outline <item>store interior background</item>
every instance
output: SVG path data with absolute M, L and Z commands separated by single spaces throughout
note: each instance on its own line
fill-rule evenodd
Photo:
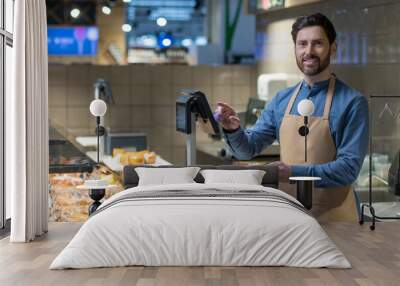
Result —
M 396 95 L 400 88 L 400 73 L 398 73 L 400 60 L 400 15 L 400 2 L 396 1 L 337 0 L 336 1 L 286 1 L 288 8 L 249 15 L 246 9 L 242 9 L 233 43 L 233 52 L 242 53 L 253 52 L 254 62 L 247 64 L 224 64 L 223 55 L 216 59 L 214 63 L 196 65 L 178 64 L 136 64 L 118 65 L 107 58 L 106 45 L 115 44 L 120 48 L 122 54 L 126 54 L 125 34 L 121 29 L 124 19 L 123 7 L 115 7 L 111 15 L 105 15 L 97 10 L 97 23 L 100 32 L 99 51 L 96 58 L 49 57 L 49 112 L 51 120 L 63 127 L 76 136 L 92 134 L 95 123 L 89 112 L 88 106 L 93 97 L 93 83 L 98 78 L 104 78 L 111 84 L 115 104 L 111 105 L 106 115 L 106 121 L 115 132 L 144 132 L 148 134 L 150 147 L 175 164 L 183 164 L 185 159 L 185 137 L 175 131 L 175 100 L 181 89 L 190 88 L 203 90 L 214 107 L 217 101 L 224 101 L 241 111 L 245 111 L 249 97 L 257 97 L 257 75 L 264 73 L 280 73 L 299 74 L 293 55 L 293 44 L 290 34 L 291 26 L 296 16 L 320 11 L 328 16 L 334 23 L 338 33 L 338 53 L 333 61 L 334 72 L 347 83 L 367 96 L 371 94 L 382 95 Z M 207 10 L 221 11 L 214 14 L 213 21 L 218 23 L 209 28 L 209 44 L 213 46 L 220 45 L 221 50 L 223 33 L 222 29 L 223 1 L 206 1 L 205 5 L 210 5 Z M 236 7 L 237 1 L 230 1 L 232 12 Z
M 102 14 L 100 5 L 96 5 L 95 24 L 99 29 L 99 42 L 97 55 L 93 57 L 69 57 L 49 56 L 49 116 L 52 123 L 65 130 L 72 136 L 94 136 L 95 120 L 87 108 L 94 97 L 93 85 L 96 79 L 102 78 L 108 81 L 113 91 L 114 103 L 109 105 L 105 118 L 106 126 L 114 132 L 128 133 L 143 132 L 148 135 L 149 150 L 154 151 L 172 164 L 184 165 L 186 161 L 186 136 L 175 131 L 175 101 L 182 89 L 196 89 L 204 91 L 213 109 L 218 101 L 226 102 L 240 112 L 246 111 L 249 97 L 257 97 L 257 79 L 260 74 L 271 73 L 283 73 L 301 76 L 295 62 L 292 37 L 290 33 L 292 24 L 297 16 L 321 12 L 330 18 L 336 27 L 338 50 L 333 60 L 333 70 L 339 78 L 366 96 L 397 96 L 400 88 L 400 2 L 395 0 L 298 0 L 276 1 L 284 6 L 261 10 L 262 1 L 228 1 L 230 5 L 231 22 L 239 2 L 243 5 L 239 17 L 230 52 L 224 52 L 225 28 L 225 0 L 194 1 L 201 6 L 201 27 L 195 31 L 207 41 L 200 46 L 193 45 L 187 48 L 187 55 L 182 57 L 182 49 L 178 48 L 178 57 L 154 59 L 135 57 L 135 51 L 127 47 L 127 33 L 122 31 L 121 26 L 127 23 L 127 9 L 136 2 L 127 3 L 117 1 L 110 15 Z M 372 130 L 376 136 L 372 141 L 373 152 L 385 155 L 374 159 L 383 169 L 383 177 L 387 176 L 388 169 L 397 151 L 399 135 L 399 119 L 400 105 L 395 98 L 391 103 L 389 113 L 372 122 Z M 211 140 L 206 134 L 198 132 L 198 145 L 207 144 Z M 375 117 L 382 112 L 382 104 L 370 106 Z M 397 201 L 397 197 L 384 198 L 387 192 L 377 193 L 376 199 Z M 367 163 L 362 170 L 363 187 L 367 187 Z M 48 0 L 48 13 L 55 1 Z M 172 29 L 167 26 L 156 31 Z M 133 28 L 130 33 L 134 33 L 135 24 L 131 23 Z M 135 63 L 127 63 L 134 58 Z M 368 199 L 364 194 L 362 201 Z M 192 20 L 198 26 L 200 22 Z M 136 55 L 142 55 L 138 49 Z M 49 21 L 49 26 L 55 25 Z

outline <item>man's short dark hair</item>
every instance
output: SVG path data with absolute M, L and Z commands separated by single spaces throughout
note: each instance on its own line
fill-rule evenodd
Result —
M 296 19 L 295 23 L 292 26 L 292 30 L 291 32 L 294 43 L 296 43 L 297 35 L 300 30 L 306 27 L 317 26 L 319 26 L 323 28 L 328 38 L 330 44 L 331 44 L 335 41 L 336 37 L 336 32 L 334 27 L 331 21 L 324 15 L 320 13 L 315 13 L 317 14 L 313 14 L 306 16 L 302 16 Z

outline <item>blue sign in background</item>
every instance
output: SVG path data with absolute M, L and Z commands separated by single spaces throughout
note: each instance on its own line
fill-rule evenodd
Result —
M 98 28 L 93 26 L 79 26 L 74 27 L 48 27 L 48 55 L 69 56 L 94 56 L 97 54 L 97 50 L 99 34 Z

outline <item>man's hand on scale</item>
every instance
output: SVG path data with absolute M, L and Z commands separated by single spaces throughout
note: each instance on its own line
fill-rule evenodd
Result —
M 228 131 L 233 131 L 239 128 L 240 126 L 240 120 L 233 108 L 231 107 L 227 104 L 222 102 L 217 102 L 217 107 L 214 114 L 214 118 L 220 123 L 222 127 Z

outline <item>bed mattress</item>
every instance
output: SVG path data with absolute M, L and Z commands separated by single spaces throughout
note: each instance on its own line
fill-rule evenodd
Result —
M 319 224 L 296 199 L 276 189 L 261 186 L 230 184 L 194 184 L 135 187 L 119 193 L 106 200 L 81 228 L 72 240 L 50 265 L 50 269 L 109 267 L 136 265 L 153 266 L 277 266 L 351 268 L 350 264 Z

